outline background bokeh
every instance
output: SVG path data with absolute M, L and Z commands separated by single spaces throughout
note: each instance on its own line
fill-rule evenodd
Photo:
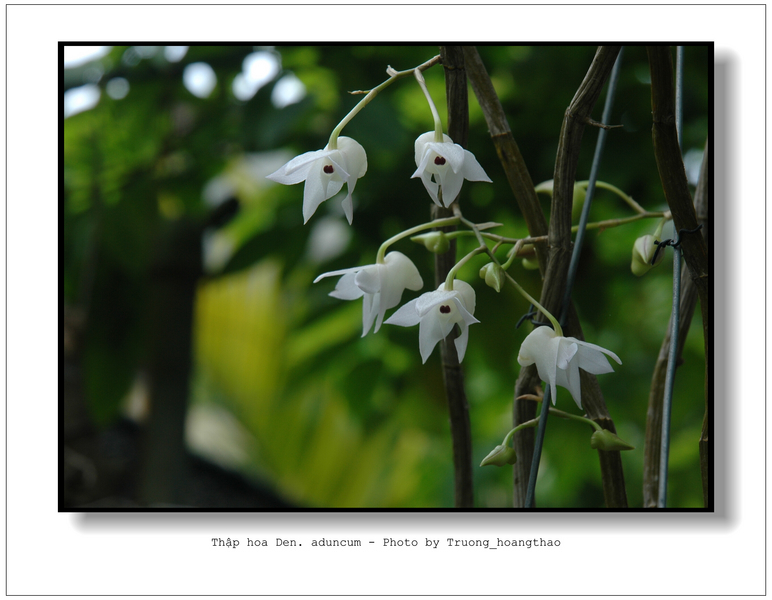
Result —
M 395 82 L 344 129 L 368 151 L 368 173 L 356 183 L 354 225 L 348 226 L 337 198 L 323 203 L 305 227 L 302 221 L 302 185 L 280 186 L 264 178 L 293 156 L 324 147 L 331 130 L 359 99 L 346 92 L 371 88 L 383 81 L 387 64 L 403 71 L 438 54 L 437 46 L 262 46 L 113 47 L 76 57 L 80 47 L 64 48 L 63 265 L 65 379 L 63 501 L 69 507 L 171 506 L 424 508 L 453 506 L 453 478 L 450 436 L 437 350 L 423 366 L 418 351 L 417 328 L 387 327 L 361 338 L 361 301 L 345 302 L 329 297 L 335 278 L 311 284 L 321 272 L 372 263 L 382 240 L 429 219 L 430 200 L 419 180 L 412 180 L 415 137 L 434 127 L 423 94 L 412 79 Z M 629 271 L 635 237 L 654 231 L 655 220 L 588 234 L 573 295 L 587 340 L 617 352 L 624 364 L 599 380 L 619 435 L 637 448 L 622 454 L 630 506 L 641 507 L 643 441 L 650 379 L 671 309 L 672 261 L 666 260 L 640 280 Z M 596 52 L 592 46 L 485 46 L 479 48 L 535 184 L 551 178 L 563 114 Z M 483 257 L 459 273 L 477 290 L 477 316 L 464 362 L 476 465 L 510 430 L 517 350 L 531 326 L 514 327 L 529 306 L 511 288 L 495 293 L 476 277 Z M 599 178 L 626 191 L 648 210 L 666 210 L 651 144 L 650 86 L 645 48 L 626 47 L 612 123 L 625 125 L 609 132 Z M 702 507 L 698 444 L 704 409 L 704 351 L 698 309 L 676 377 L 668 506 Z M 537 491 L 539 507 L 583 508 L 604 506 L 597 455 L 589 446 L 589 430 L 573 422 L 550 419 Z M 499 221 L 501 234 L 523 238 L 527 232 L 492 145 L 483 116 L 470 89 L 470 148 L 494 183 L 465 183 L 460 199 L 465 216 L 476 221 Z M 695 182 L 709 126 L 710 47 L 686 47 L 683 148 L 689 177 Z M 475 505 L 480 508 L 512 506 L 512 470 L 488 467 L 475 469 Z M 631 216 L 630 209 L 612 193 L 597 191 L 591 220 Z M 393 247 L 412 257 L 427 283 L 432 280 L 433 256 L 407 240 Z M 443 71 L 437 66 L 424 74 L 445 123 Z M 597 133 L 586 129 L 577 177 L 588 178 Z M 539 275 L 515 264 L 510 272 L 531 293 L 539 295 Z M 559 408 L 577 411 L 565 389 L 559 391 Z M 592 116 L 600 120 L 602 98 Z M 460 255 L 473 246 L 460 241 Z

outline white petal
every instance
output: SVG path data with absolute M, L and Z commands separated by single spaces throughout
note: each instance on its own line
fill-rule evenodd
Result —
M 323 150 L 307 152 L 296 157 L 289 161 L 284 167 L 284 171 L 285 175 L 292 175 L 298 170 L 305 166 L 306 167 L 311 163 L 326 158 L 335 152 L 324 148 Z
M 577 352 L 578 350 L 578 345 L 570 341 L 566 338 L 559 338 L 558 352 L 556 364 L 559 369 L 567 369 L 569 363 Z
M 577 340 L 575 340 L 581 348 L 584 348 L 596 351 L 607 355 L 614 359 L 621 366 L 622 362 L 616 354 L 608 350 L 597 345 Z M 575 338 L 569 338 L 573 340 Z
M 337 154 L 330 157 L 336 167 L 340 167 L 341 175 L 347 185 L 347 195 L 342 201 L 342 207 L 349 223 L 352 224 L 353 220 L 353 203 L 352 196 L 356 185 L 357 179 L 363 176 L 367 170 L 367 160 L 365 150 L 359 143 L 352 139 L 344 136 L 340 136 L 337 143 L 338 147 Z
M 425 363 L 438 342 L 445 338 L 447 334 L 443 332 L 442 320 L 436 317 L 435 313 L 430 313 L 420 320 L 419 338 L 419 347 L 423 363 Z
M 454 173 L 458 173 L 462 170 L 465 158 L 465 151 L 460 145 L 446 142 L 441 144 L 437 143 L 430 143 L 426 145 L 438 155 L 446 159 Z
M 459 362 L 463 360 L 468 342 L 469 333 L 468 326 L 479 322 L 473 315 L 469 313 L 463 305 L 461 298 L 457 295 L 453 300 L 463 320 L 459 322 L 459 325 L 461 333 L 455 340 L 456 349 L 458 354 Z
M 581 398 L 581 383 L 578 364 L 573 360 L 566 370 L 558 369 L 556 375 L 556 384 L 565 388 L 568 389 L 572 397 L 579 408 L 582 409 Z
M 427 171 L 428 163 L 431 153 L 427 152 L 423 159 L 416 170 L 410 178 L 420 177 L 427 191 L 436 205 L 442 206 L 438 198 L 438 193 L 439 185 L 432 180 L 431 173 Z
M 343 199 L 341 204 L 345 215 L 350 226 L 353 222 L 353 202 L 351 194 L 354 188 L 349 188 L 349 191 L 346 197 Z
M 550 384 L 553 405 L 556 401 L 557 358 L 560 340 L 554 330 L 545 326 L 534 329 L 522 343 L 518 357 L 518 361 L 523 367 L 535 363 L 540 377 L 544 381 Z
M 442 335 L 442 339 L 446 338 L 453 330 L 457 323 L 463 323 L 463 318 L 458 312 L 456 303 L 451 304 L 449 303 L 440 305 L 422 317 L 422 321 L 427 320 L 432 320 L 438 323 Z M 449 314 L 443 314 L 441 310 L 441 306 L 449 307 L 451 311 Z
M 285 174 L 283 168 L 278 170 L 272 174 L 267 176 L 268 179 L 286 185 L 291 185 L 299 183 L 305 180 L 310 169 L 313 165 L 313 161 L 303 168 L 297 170 L 290 175 Z
M 463 177 L 460 173 L 456 173 L 449 169 L 446 169 L 439 175 L 442 188 L 442 200 L 446 208 L 449 207 L 459 194 L 463 183 Z
M 431 153 L 424 144 L 419 152 L 419 143 L 420 137 L 416 142 L 416 162 L 417 168 L 411 177 L 412 178 L 420 176 L 426 169 L 429 163 Z
M 541 362 L 537 361 L 536 363 L 537 369 L 540 379 L 550 385 L 551 396 L 553 405 L 556 403 L 557 391 L 556 392 L 557 375 L 557 371 L 554 361 L 553 363 L 547 362 Z
M 398 305 L 405 289 L 417 290 L 423 286 L 423 282 L 417 269 L 410 259 L 400 252 L 393 251 L 387 254 L 384 259 L 384 264 L 380 265 L 378 286 L 380 293 L 380 306 L 375 331 L 378 331 L 385 315 L 385 311 Z
M 331 180 L 323 175 L 321 165 L 316 165 L 320 168 L 313 167 L 308 174 L 304 191 L 303 214 L 305 223 L 310 219 L 320 204 L 337 193 L 341 188 L 344 182 Z
M 476 303 L 476 297 L 474 289 L 470 284 L 462 280 L 456 279 L 454 282 L 454 290 L 458 291 L 464 306 L 470 314 L 474 314 Z
M 331 151 L 321 150 L 304 153 L 294 158 L 273 173 L 267 176 L 268 179 L 284 184 L 295 184 L 305 180 L 308 173 L 315 161 L 328 157 Z
M 385 269 L 384 265 L 379 265 L 370 265 L 362 269 L 355 277 L 355 281 L 357 286 L 366 293 L 374 294 L 381 291 L 382 283 L 382 276 Z
M 455 294 L 454 290 L 447 292 L 443 290 L 436 290 L 438 291 L 428 292 L 421 295 L 417 300 L 416 308 L 420 316 L 422 317 L 430 312 L 433 308 L 442 303 L 446 303 L 451 301 Z
M 333 276 L 346 275 L 344 274 L 360 271 L 366 267 L 353 267 L 324 273 L 318 276 L 312 283 L 316 283 L 322 279 Z
M 465 158 L 463 166 L 462 174 L 464 178 L 470 181 L 480 181 L 491 182 L 490 178 L 487 175 L 484 170 L 475 157 L 470 151 L 465 150 Z
M 329 158 L 329 159 L 333 166 L 335 175 L 346 183 L 351 177 L 346 166 L 345 157 L 338 151 L 333 151 L 333 154 Z
M 431 174 L 425 171 L 421 175 L 421 180 L 434 203 L 438 206 L 442 207 L 443 206 L 439 199 L 439 191 L 440 185 L 431 179 Z
M 467 311 L 459 297 L 454 297 L 453 300 L 459 313 L 461 317 L 461 321 L 459 321 L 459 324 L 463 323 L 465 325 L 474 324 L 479 322 L 472 314 Z
M 363 297 L 363 330 L 362 337 L 364 337 L 369 331 L 372 326 L 379 309 L 379 304 L 380 294 L 371 294 L 365 293 Z
M 465 324 L 460 326 L 461 332 L 459 336 L 454 340 L 457 352 L 459 363 L 463 360 L 466 350 L 468 343 L 469 332 L 468 328 Z
M 326 198 L 330 198 L 339 192 L 344 182 L 347 184 L 347 194 L 342 201 L 342 208 L 349 224 L 353 224 L 353 203 L 352 196 L 356 183 L 356 177 L 351 176 L 344 156 L 339 150 L 336 155 L 329 158 L 333 163 L 337 177 L 340 177 L 341 179 L 334 193 L 325 194 Z M 333 179 L 330 181 L 337 181 L 337 179 Z
M 344 300 L 353 300 L 363 296 L 364 292 L 355 284 L 355 272 L 350 272 L 352 273 L 345 274 L 338 282 L 335 288 L 329 295 L 336 298 Z
M 579 354 L 576 360 L 577 366 L 592 374 L 604 374 L 614 371 L 609 362 L 603 354 L 593 349 L 580 347 Z
M 401 299 L 404 287 L 395 285 L 390 281 L 386 281 L 380 293 L 380 311 L 378 317 L 378 322 L 376 328 L 376 332 L 380 325 L 383 320 L 386 311 L 398 305 Z
M 555 331 L 548 327 L 536 327 L 524 340 L 521 345 L 518 356 L 518 362 L 523 366 L 528 366 L 542 359 L 549 343 L 556 336 Z
M 344 158 L 342 159 L 345 164 L 345 169 L 351 178 L 355 180 L 364 176 L 367 170 L 367 159 L 365 150 L 360 144 L 351 138 L 344 136 L 340 136 L 337 142 L 339 150 Z
M 429 131 L 419 136 L 415 142 L 415 161 L 417 166 L 421 163 L 424 158 L 427 151 L 427 147 L 429 143 L 435 143 L 434 141 L 435 131 Z M 443 141 L 452 144 L 452 139 L 447 135 L 443 133 Z
M 391 324 L 408 327 L 413 326 L 419 323 L 421 319 L 416 309 L 416 299 L 414 299 L 402 306 L 385 321 L 386 324 Z
M 407 256 L 397 251 L 393 251 L 386 254 L 384 258 L 384 262 L 388 269 L 388 275 L 389 281 L 396 281 L 401 287 L 416 291 L 423 286 L 423 282 L 419 272 L 412 261 Z

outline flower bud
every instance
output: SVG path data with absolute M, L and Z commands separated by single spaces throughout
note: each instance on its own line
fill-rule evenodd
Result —
M 523 267 L 527 270 L 536 270 L 539 268 L 539 264 L 535 257 L 533 258 L 529 258 L 525 257 L 527 258 L 523 258 L 521 262 Z
M 480 269 L 479 273 L 480 277 L 484 279 L 487 285 L 491 287 L 498 292 L 500 293 L 504 276 L 503 273 L 503 269 L 498 265 L 492 262 L 489 262 Z
M 411 237 L 411 240 L 424 246 L 431 252 L 438 254 L 442 254 L 448 251 L 450 247 L 450 241 L 443 231 L 433 231 L 431 232 Z
M 535 253 L 535 249 L 533 244 L 525 244 L 522 248 L 520 253 L 525 253 L 525 255 L 522 259 L 522 265 L 524 269 L 531 270 L 535 270 L 539 268 L 539 264 Z
M 553 192 L 554 180 L 547 180 L 539 184 L 534 188 L 537 193 L 545 193 L 551 196 Z
M 512 465 L 516 463 L 517 457 L 515 450 L 510 446 L 498 445 L 486 456 L 480 464 L 481 467 L 489 465 L 502 466 L 508 464 Z
M 579 183 L 575 183 L 573 190 L 572 205 L 572 219 L 577 220 L 579 219 L 586 196 L 587 191 L 586 182 L 583 184 Z M 537 193 L 543 193 L 547 194 L 551 197 L 553 195 L 554 187 L 554 180 L 548 180 L 539 184 L 534 188 Z
M 633 450 L 634 448 L 622 440 L 609 430 L 601 429 L 593 433 L 591 437 L 591 448 L 607 451 L 616 451 Z
M 572 220 L 577 221 L 579 220 L 587 194 L 587 188 L 579 184 L 575 184 L 573 191 L 572 210 Z
M 657 250 L 656 239 L 654 235 L 645 235 L 635 240 L 632 255 L 631 269 L 634 274 L 639 277 L 646 273 L 663 259 L 665 253 L 660 251 L 653 266 L 651 262 Z

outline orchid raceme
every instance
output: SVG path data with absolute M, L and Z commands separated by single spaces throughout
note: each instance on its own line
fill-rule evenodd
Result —
M 442 206 L 438 196 L 438 189 L 442 188 L 442 201 L 445 207 L 449 207 L 458 195 L 462 186 L 463 180 L 492 182 L 472 153 L 453 142 L 448 135 L 443 134 L 443 142 L 436 142 L 435 132 L 431 131 L 420 135 L 415 141 L 415 158 L 417 169 L 411 178 L 420 177 L 431 198 L 438 206 Z
M 428 292 L 402 306 L 385 323 L 408 327 L 419 324 L 419 347 L 423 363 L 425 363 L 438 342 L 444 339 L 453 329 L 455 325 L 459 325 L 461 333 L 455 340 L 459 361 L 463 360 L 468 342 L 468 326 L 480 322 L 473 316 L 476 299 L 474 289 L 464 281 L 454 280 L 452 290 L 446 291 L 444 281 L 436 291 Z
M 422 278 L 412 261 L 402 253 L 394 251 L 385 255 L 383 263 L 328 272 L 316 277 L 315 283 L 326 277 L 342 275 L 335 288 L 329 295 L 344 300 L 353 300 L 363 297 L 363 338 L 375 323 L 374 333 L 378 331 L 384 319 L 385 311 L 398 305 L 404 289 L 419 290 L 423 285 Z
M 320 204 L 336 195 L 342 189 L 343 183 L 347 184 L 347 194 L 341 203 L 349 224 L 353 222 L 353 206 L 352 195 L 358 178 L 362 177 L 367 172 L 367 157 L 364 149 L 357 141 L 341 135 L 336 142 L 336 148 L 331 149 L 329 144 L 322 150 L 307 152 L 294 158 L 266 178 L 287 185 L 297 184 L 305 180 L 303 208 L 304 224 L 308 221 Z
M 621 365 L 621 360 L 614 353 L 599 346 L 578 340 L 572 337 L 563 337 L 556 334 L 554 330 L 546 326 L 541 326 L 532 331 L 522 343 L 518 357 L 518 361 L 521 366 L 536 364 L 538 373 L 542 380 L 550 384 L 553 405 L 556 401 L 556 386 L 559 385 L 568 389 L 577 405 L 581 409 L 580 368 L 592 374 L 602 374 L 614 371 L 604 354 L 608 355 Z

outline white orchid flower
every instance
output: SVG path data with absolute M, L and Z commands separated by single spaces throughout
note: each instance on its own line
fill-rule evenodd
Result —
M 438 190 L 441 185 L 444 206 L 448 208 L 458 195 L 462 186 L 463 180 L 492 182 L 472 153 L 453 142 L 449 135 L 443 134 L 443 142 L 435 142 L 435 132 L 431 131 L 420 135 L 415 141 L 415 157 L 417 168 L 411 178 L 420 177 L 435 204 L 442 206 L 438 197 Z
M 321 203 L 336 195 L 342 189 L 343 183 L 347 184 L 347 195 L 342 202 L 343 209 L 350 225 L 353 220 L 353 206 L 352 195 L 358 178 L 362 177 L 367 172 L 367 157 L 364 149 L 357 141 L 341 135 L 337 140 L 337 149 L 330 149 L 329 144 L 322 150 L 307 152 L 294 158 L 266 178 L 287 185 L 297 184 L 305 180 L 303 208 L 304 224 L 308 221 Z
M 419 334 L 419 349 L 424 364 L 438 342 L 444 339 L 458 323 L 461 333 L 455 340 L 459 361 L 463 360 L 468 342 L 468 325 L 480 322 L 473 315 L 475 308 L 476 297 L 473 288 L 464 281 L 454 280 L 453 290 L 445 291 L 445 283 L 440 285 L 436 291 L 428 292 L 402 306 L 385 323 L 409 327 L 420 323 Z
M 521 366 L 536 364 L 539 376 L 545 382 L 550 384 L 553 405 L 556 401 L 556 386 L 559 385 L 568 389 L 577 405 L 581 409 L 581 396 L 579 368 L 596 375 L 611 372 L 613 369 L 604 354 L 608 355 L 621 365 L 621 360 L 614 353 L 599 346 L 578 340 L 572 337 L 561 337 L 551 327 L 543 326 L 537 328 L 526 337 L 521 346 L 518 356 L 518 361 Z
M 346 269 L 324 273 L 315 279 L 315 283 L 326 277 L 342 275 L 335 288 L 329 295 L 344 300 L 353 300 L 363 297 L 363 337 L 367 334 L 375 321 L 374 333 L 378 331 L 385 315 L 385 311 L 398 305 L 404 289 L 419 290 L 423 285 L 423 281 L 413 262 L 402 253 L 394 251 L 385 255 L 384 263 Z

